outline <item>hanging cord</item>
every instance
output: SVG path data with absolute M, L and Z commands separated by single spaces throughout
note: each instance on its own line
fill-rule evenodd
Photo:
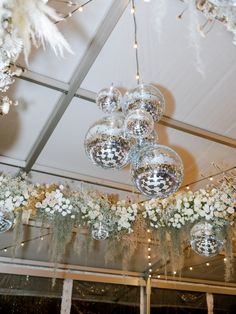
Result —
M 134 0 L 132 0 L 131 3 L 132 5 L 131 12 L 133 16 L 134 30 L 134 46 L 135 50 L 136 68 L 136 79 L 138 84 L 140 84 L 140 77 L 139 60 L 138 46 L 137 31 L 137 23 L 135 9 L 136 9 Z

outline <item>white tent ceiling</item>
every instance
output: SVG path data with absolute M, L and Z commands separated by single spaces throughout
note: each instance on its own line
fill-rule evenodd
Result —
M 90 181 L 102 180 L 109 185 L 118 186 L 124 183 L 124 188 L 132 189 L 129 174 L 128 169 L 115 172 L 100 169 L 92 165 L 85 155 L 83 144 L 85 134 L 91 124 L 104 115 L 94 104 L 95 93 L 113 83 L 124 90 L 135 87 L 135 56 L 133 47 L 134 37 L 133 22 L 128 1 L 115 1 L 95 0 L 86 6 L 83 13 L 78 13 L 59 25 L 74 51 L 74 55 L 66 54 L 64 59 L 58 59 L 48 50 L 37 50 L 32 53 L 27 73 L 22 76 L 32 82 L 24 82 L 19 78 L 11 90 L 11 97 L 21 100 L 21 105 L 6 116 L 1 118 L 0 133 L 1 142 L 0 149 L 2 162 L 44 171 L 55 174 L 64 174 L 76 178 L 86 178 Z M 182 19 L 176 18 L 185 6 L 179 0 L 168 0 L 167 5 L 167 12 L 160 29 L 156 20 L 158 15 L 156 0 L 147 3 L 143 1 L 137 2 L 137 14 L 141 77 L 143 81 L 157 85 L 166 97 L 166 116 L 162 123 L 167 122 L 169 127 L 158 126 L 159 141 L 174 148 L 183 158 L 185 169 L 185 179 L 183 185 L 191 184 L 204 176 L 211 175 L 219 171 L 212 166 L 212 161 L 224 170 L 235 166 L 236 108 L 234 101 L 234 96 L 236 69 L 235 60 L 236 48 L 232 43 L 231 36 L 221 24 L 217 23 L 205 39 L 199 38 L 204 75 L 198 72 L 195 60 L 196 50 L 190 45 L 189 34 L 189 13 L 185 13 Z M 79 88 L 77 95 L 84 98 L 72 97 L 75 86 Z M 65 12 L 66 7 L 60 6 L 60 10 Z M 23 57 L 20 62 L 24 66 Z
M 112 82 L 123 90 L 134 88 L 136 84 L 135 75 L 135 54 L 133 46 L 134 36 L 133 24 L 128 0 L 94 0 L 86 6 L 83 13 L 79 13 L 59 24 L 60 28 L 72 47 L 74 55 L 66 54 L 64 59 L 58 59 L 48 50 L 40 49 L 32 53 L 28 70 L 22 77 L 18 79 L 10 91 L 11 98 L 20 99 L 20 105 L 12 109 L 8 115 L 0 118 L 0 162 L 2 171 L 10 170 L 5 165 L 15 166 L 60 176 L 69 177 L 129 191 L 133 191 L 128 168 L 121 171 L 110 171 L 101 169 L 91 164 L 84 152 L 83 143 L 86 132 L 91 125 L 104 114 L 94 104 L 95 95 L 101 88 L 108 87 Z M 180 0 L 167 0 L 167 13 L 160 30 L 157 26 L 156 18 L 158 14 L 155 0 L 148 3 L 137 1 L 137 13 L 141 76 L 143 81 L 158 86 L 166 98 L 166 114 L 157 128 L 160 142 L 171 147 L 177 151 L 184 161 L 185 173 L 184 186 L 199 180 L 204 176 L 216 174 L 220 170 L 212 167 L 212 161 L 224 171 L 236 165 L 236 122 L 235 89 L 236 67 L 236 48 L 232 43 L 231 34 L 227 32 L 224 26 L 216 22 L 206 38 L 199 38 L 204 74 L 198 73 L 195 59 L 196 51 L 189 43 L 189 15 L 187 11 L 181 20 L 176 18 L 185 7 Z M 32 251 L 28 250 L 26 258 L 32 259 Z M 143 263 L 133 269 L 141 271 Z M 19 63 L 24 66 L 23 57 Z

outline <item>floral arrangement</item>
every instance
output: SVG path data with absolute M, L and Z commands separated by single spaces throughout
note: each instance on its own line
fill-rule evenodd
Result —
M 25 174 L 15 177 L 2 174 L 0 178 L 0 232 L 4 232 L 12 226 L 12 224 L 1 224 L 8 212 L 14 214 L 12 219 L 17 216 L 16 230 L 18 227 L 16 242 L 20 244 L 20 227 L 31 219 L 40 221 L 52 230 L 51 256 L 56 263 L 63 254 L 67 245 L 71 239 L 73 232 L 80 234 L 80 230 L 87 230 L 90 239 L 102 240 L 107 239 L 113 244 L 109 246 L 113 250 L 112 256 L 115 255 L 114 247 L 117 252 L 117 243 L 123 247 L 123 254 L 135 252 L 134 242 L 137 246 L 139 237 L 145 234 L 144 230 L 148 224 L 163 244 L 160 248 L 163 252 L 160 253 L 166 263 L 168 254 L 172 255 L 172 259 L 183 257 L 182 249 L 184 244 L 186 248 L 190 228 L 199 224 L 199 222 L 211 223 L 215 227 L 224 228 L 224 238 L 228 237 L 227 243 L 228 247 L 227 252 L 232 252 L 231 247 L 228 243 L 232 239 L 226 231 L 235 226 L 236 208 L 236 179 L 234 175 L 225 176 L 221 182 L 216 186 L 207 187 L 194 192 L 190 191 L 173 195 L 166 199 L 155 199 L 134 203 L 130 200 L 118 200 L 112 195 L 103 194 L 95 191 L 73 190 L 67 186 L 55 184 L 32 184 Z M 168 252 L 167 238 L 171 238 L 172 247 Z M 231 264 L 228 263 L 227 279 L 231 271 Z M 218 245 L 217 238 L 211 244 Z M 208 239 L 212 240 L 213 234 Z M 217 251 L 217 247 L 211 250 Z M 186 231 L 184 237 L 181 235 Z M 222 246 L 225 241 L 221 241 Z M 197 242 L 201 250 L 201 245 Z M 175 260 L 175 270 L 177 264 Z
M 225 184 L 221 188 L 201 189 L 195 192 L 190 191 L 186 193 L 175 195 L 177 196 L 162 200 L 154 199 L 144 203 L 145 210 L 143 214 L 150 222 L 150 226 L 156 228 L 175 228 L 179 229 L 189 223 L 193 224 L 195 222 L 200 220 L 213 221 L 214 224 L 223 225 L 234 221 L 235 218 L 236 208 L 235 200 L 232 199 L 232 191 L 226 191 L 222 190 Z
M 221 22 L 226 26 L 227 30 L 233 33 L 233 44 L 236 44 L 236 2 L 233 0 L 196 0 L 198 1 L 192 0 L 185 0 L 187 3 L 192 1 L 196 2 L 196 8 L 202 12 L 209 21 L 217 20 Z
M 55 54 L 63 56 L 63 51 L 65 50 L 72 53 L 69 45 L 63 36 L 59 31 L 55 23 L 62 19 L 56 12 L 54 9 L 47 4 L 48 0 L 2 0 L 0 4 L 0 92 L 6 92 L 10 86 L 14 81 L 14 76 L 20 76 L 22 72 L 22 69 L 13 65 L 17 60 L 21 52 L 24 52 L 26 63 L 28 63 L 28 59 L 32 44 L 36 47 L 42 46 L 45 48 L 47 44 L 51 47 Z M 9 105 L 11 105 L 9 100 Z

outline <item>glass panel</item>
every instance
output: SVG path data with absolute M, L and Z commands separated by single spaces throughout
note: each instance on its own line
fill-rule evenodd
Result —
M 140 288 L 131 286 L 100 283 L 86 282 L 74 281 L 73 290 L 73 298 L 72 305 L 71 314 L 79 313 L 88 314 L 117 314 L 125 313 L 134 314 L 139 314 L 140 312 L 139 306 L 140 298 Z
M 33 277 L 17 275 L 5 274 L 0 274 L 0 314 L 13 314 L 17 313 L 24 314 L 60 314 L 61 301 L 61 297 L 63 284 L 63 280 L 57 279 L 53 287 L 53 280 L 50 278 Z
M 206 293 L 201 293 L 186 291 L 173 290 L 163 289 L 152 289 L 151 300 L 151 313 L 154 314 L 158 313 L 164 314 L 168 313 L 169 314 L 174 313 L 178 314 L 179 313 L 186 313 L 207 314 Z

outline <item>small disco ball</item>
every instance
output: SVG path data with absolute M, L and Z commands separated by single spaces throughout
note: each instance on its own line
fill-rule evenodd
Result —
M 98 240 L 104 240 L 108 238 L 109 234 L 108 230 L 107 230 L 105 225 L 100 222 L 98 226 L 94 226 L 92 230 L 92 235 L 93 239 Z
M 96 99 L 96 103 L 100 109 L 104 112 L 109 114 L 114 112 L 118 112 L 121 108 L 122 95 L 120 91 L 112 86 L 110 88 L 102 89 L 102 90 L 98 92 Z
M 131 174 L 132 178 L 135 185 L 141 193 L 147 196 L 159 198 L 165 198 L 177 191 L 181 184 L 183 179 L 183 164 L 181 159 L 177 153 L 170 148 L 163 145 L 155 144 L 144 145 L 144 146 L 139 152 L 137 157 L 133 163 L 132 161 Z
M 13 226 L 14 222 L 14 214 L 12 212 L 0 210 L 0 233 L 3 233 L 9 230 Z
M 219 227 L 214 226 L 210 223 L 209 223 L 205 221 L 204 222 L 200 222 L 193 226 L 193 227 L 190 232 L 190 243 L 193 250 L 199 255 L 207 257 L 212 257 L 218 254 L 222 248 L 224 244 L 224 240 L 221 228 Z
M 119 169 L 127 165 L 129 161 L 129 154 L 130 150 L 131 140 L 126 137 L 124 129 L 124 119 L 123 115 L 119 114 L 113 114 L 115 115 L 108 116 L 96 122 L 88 131 L 85 137 L 85 143 L 84 141 L 85 150 L 90 160 L 96 165 L 101 167 L 105 169 Z
M 154 122 L 152 116 L 147 112 L 143 110 L 139 109 L 137 110 L 132 111 L 126 116 L 125 121 L 125 129 L 129 136 L 136 138 L 141 138 L 148 137 L 154 129 Z
M 159 121 L 163 114 L 165 109 L 165 101 L 163 96 L 161 92 L 155 87 L 151 85 L 147 85 L 141 84 L 136 88 L 125 94 L 124 99 L 124 104 L 123 109 L 126 115 L 131 112 L 138 109 L 141 109 L 149 113 L 152 117 L 155 122 Z
M 217 6 L 226 6 L 224 7 L 236 6 L 236 0 L 210 0 L 210 2 Z

